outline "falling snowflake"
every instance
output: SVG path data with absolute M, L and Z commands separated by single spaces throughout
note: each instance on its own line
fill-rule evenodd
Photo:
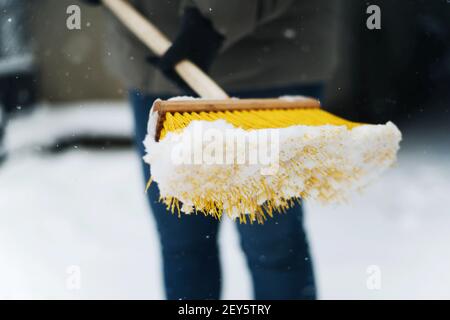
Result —
M 294 29 L 288 28 L 283 31 L 283 36 L 288 39 L 292 39 L 296 37 L 296 31 Z

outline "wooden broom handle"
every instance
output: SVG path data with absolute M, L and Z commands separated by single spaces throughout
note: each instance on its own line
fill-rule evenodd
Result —
M 171 45 L 171 43 L 167 37 L 128 3 L 123 0 L 102 0 L 103 4 L 139 39 L 158 56 L 162 56 Z M 197 66 L 188 60 L 183 60 L 175 65 L 175 69 L 179 76 L 201 97 L 211 99 L 226 99 L 229 97 L 222 88 Z

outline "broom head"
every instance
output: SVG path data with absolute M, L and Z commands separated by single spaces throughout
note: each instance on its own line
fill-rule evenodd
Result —
M 354 191 L 364 186 L 395 162 L 401 136 L 400 132 L 391 121 L 383 125 L 371 125 L 349 121 L 322 110 L 318 100 L 304 97 L 282 97 L 278 99 L 243 99 L 209 100 L 182 97 L 165 101 L 155 100 L 149 119 L 148 134 L 144 142 L 146 149 L 145 161 L 151 166 L 152 178 L 158 185 L 161 199 L 172 212 L 189 214 L 198 212 L 220 218 L 225 211 L 232 218 L 239 218 L 241 222 L 254 221 L 262 222 L 276 212 L 283 212 L 301 199 L 315 199 L 325 203 L 344 201 Z

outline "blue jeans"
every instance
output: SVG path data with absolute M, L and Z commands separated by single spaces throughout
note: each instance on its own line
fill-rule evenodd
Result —
M 245 254 L 252 278 L 255 299 L 316 299 L 316 290 L 311 258 L 306 235 L 303 226 L 303 214 L 301 205 L 297 204 L 285 214 L 275 216 L 263 225 L 235 223 L 240 236 L 241 246 Z M 159 202 L 159 192 L 156 184 L 152 184 L 147 193 L 148 198 L 156 223 L 161 244 L 166 295 L 168 299 L 219 299 L 221 288 L 221 273 L 217 240 L 219 221 L 202 215 L 182 215 L 181 219 L 167 211 L 165 205 Z M 168 98 L 163 95 L 146 95 L 132 89 L 129 95 L 134 114 L 137 147 L 140 155 L 144 155 L 143 141 L 146 134 L 149 111 L 155 98 Z M 311 86 L 297 86 L 266 90 L 232 93 L 231 96 L 246 98 L 259 97 L 276 97 L 282 95 L 304 95 L 321 97 L 322 85 Z M 144 178 L 145 182 L 150 178 L 150 167 L 143 163 Z

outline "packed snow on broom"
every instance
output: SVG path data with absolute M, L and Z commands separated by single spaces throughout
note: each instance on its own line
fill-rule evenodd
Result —
M 188 214 L 195 210 L 218 217 L 225 211 L 229 216 L 242 218 L 244 214 L 250 214 L 253 219 L 278 211 L 282 211 L 293 204 L 293 199 L 313 199 L 325 203 L 340 202 L 347 199 L 356 190 L 361 189 L 395 162 L 402 134 L 393 123 L 389 122 L 384 125 L 361 125 L 348 130 L 346 126 L 334 126 L 330 125 L 316 126 L 297 125 L 279 129 L 268 129 L 246 130 L 234 127 L 224 120 L 210 121 L 193 121 L 182 131 L 168 132 L 164 138 L 155 142 L 157 112 L 151 111 L 147 136 L 144 142 L 146 149 L 145 162 L 151 166 L 152 180 L 158 184 L 162 201 L 173 211 L 179 210 Z M 236 140 L 230 145 L 230 133 L 239 141 L 255 141 L 254 136 L 273 137 L 266 145 L 248 143 L 244 148 L 236 147 Z M 252 151 L 263 153 L 273 153 L 270 164 L 265 161 L 250 161 Z M 214 134 L 206 134 L 212 130 Z

